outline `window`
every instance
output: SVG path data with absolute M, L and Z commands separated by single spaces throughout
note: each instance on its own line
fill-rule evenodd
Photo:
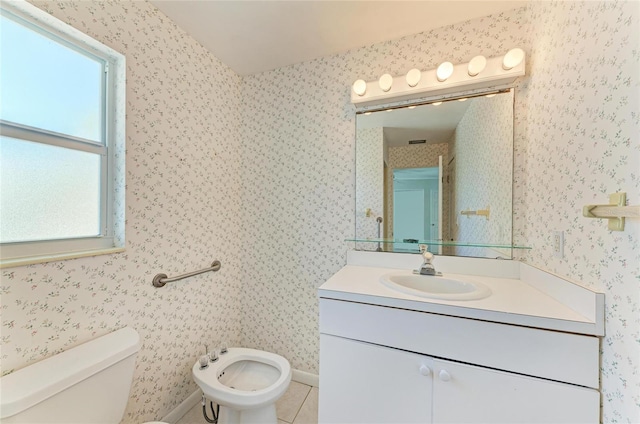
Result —
M 0 17 L 0 164 L 0 242 L 3 267 L 27 259 L 31 262 L 66 256 L 75 256 L 124 246 L 123 222 L 117 222 L 122 215 L 123 201 L 116 202 L 116 188 L 124 168 L 116 163 L 116 157 L 124 157 L 124 57 L 118 53 L 25 2 L 3 2 Z

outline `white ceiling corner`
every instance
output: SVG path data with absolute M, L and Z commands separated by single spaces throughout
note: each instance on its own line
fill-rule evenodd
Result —
M 508 10 L 526 5 L 527 1 L 486 1 L 482 0 L 460 1 L 335 1 L 325 0 L 285 1 L 264 0 L 260 1 L 180 0 L 150 0 L 153 4 L 224 63 L 240 75 L 249 75 L 298 63 L 368 45 Z

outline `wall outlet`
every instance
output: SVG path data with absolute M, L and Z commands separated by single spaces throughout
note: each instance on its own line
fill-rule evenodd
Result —
M 553 247 L 553 256 L 560 259 L 564 257 L 564 231 L 554 231 L 552 239 Z

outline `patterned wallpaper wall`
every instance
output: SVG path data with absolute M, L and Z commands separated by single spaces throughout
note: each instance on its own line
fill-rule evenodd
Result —
M 138 331 L 142 340 L 130 399 L 123 423 L 138 423 L 161 418 L 197 389 L 191 376 L 191 368 L 204 343 L 213 344 L 225 339 L 232 344 L 239 344 L 241 302 L 239 297 L 242 255 L 239 195 L 241 171 L 239 154 L 241 138 L 237 135 L 240 118 L 240 78 L 147 2 L 93 1 L 64 2 L 42 1 L 37 6 L 126 55 L 127 68 L 126 225 L 126 253 L 5 269 L 1 276 L 2 374 L 7 373 L 121 327 L 130 326 Z M 222 262 L 222 270 L 173 283 L 159 289 L 152 287 L 151 280 L 158 271 L 172 275 L 207 267 L 215 258 Z
M 432 69 L 443 61 L 464 62 L 481 53 L 489 57 L 503 54 L 514 46 L 527 46 L 526 10 L 521 9 L 458 24 L 262 73 L 243 79 L 242 94 L 244 113 L 242 138 L 252 142 L 243 149 L 242 169 L 251 170 L 243 179 L 243 227 L 252 229 L 249 246 L 255 247 L 243 259 L 243 317 L 241 326 L 245 345 L 279 353 L 288 358 L 294 368 L 317 373 L 319 348 L 317 288 L 345 264 L 345 251 L 354 245 L 343 240 L 354 236 L 355 110 L 350 101 L 350 85 L 357 79 L 374 80 L 384 73 L 403 75 L 411 68 Z
M 446 164 L 449 147 L 447 143 L 434 143 L 432 144 L 418 144 L 403 146 L 399 146 L 389 147 L 389 155 L 388 166 L 393 169 L 400 168 L 438 167 L 438 157 L 443 155 L 443 160 Z
M 242 89 L 246 116 L 243 128 L 256 141 L 255 156 L 246 151 L 244 168 L 271 169 L 257 159 L 280 148 L 293 163 L 285 162 L 285 176 L 276 184 L 255 178 L 249 190 L 259 197 L 263 215 L 247 218 L 258 229 L 259 239 L 267 239 L 273 227 L 284 228 L 286 237 L 275 247 L 252 256 L 245 279 L 246 304 L 242 328 L 245 344 L 283 353 L 297 368 L 317 373 L 318 345 L 316 288 L 343 264 L 344 245 L 340 240 L 353 234 L 353 142 L 354 114 L 349 102 L 349 85 L 356 79 L 375 80 L 384 72 L 399 76 L 415 65 L 428 70 L 447 58 L 455 63 L 467 61 L 476 54 L 497 55 L 516 45 L 528 51 L 528 77 L 519 80 L 516 89 L 514 153 L 514 240 L 534 247 L 530 253 L 519 256 L 531 263 L 607 293 L 607 336 L 603 343 L 602 385 L 604 422 L 639 422 L 639 357 L 639 269 L 638 222 L 629 222 L 626 233 L 608 233 L 605 223 L 581 218 L 581 204 L 605 201 L 608 192 L 628 190 L 632 202 L 638 203 L 638 47 L 638 2 L 533 2 L 528 8 L 459 24 L 264 73 L 247 79 Z M 566 230 L 565 260 L 553 259 L 550 250 L 551 228 Z
M 383 191 L 384 177 L 384 165 L 383 161 L 384 151 L 384 138 L 382 126 L 373 128 L 357 128 L 356 165 L 355 173 L 357 181 L 355 222 L 356 220 L 356 237 L 361 238 L 378 238 L 378 223 L 376 219 L 384 216 L 384 195 Z M 376 251 L 377 243 L 356 243 L 356 249 Z M 366 209 L 370 209 L 370 217 L 366 213 Z M 380 224 L 381 238 L 383 226 Z
M 469 100 L 470 104 L 466 112 L 456 129 L 453 140 L 455 163 L 453 212 L 455 217 L 453 236 L 454 240 L 482 243 L 510 243 L 512 236 L 513 106 L 513 93 L 503 93 L 490 98 L 480 97 Z M 464 210 L 488 209 L 490 210 L 489 220 L 482 216 L 463 216 L 459 213 Z M 475 256 L 479 254 L 478 249 L 461 247 L 456 247 L 456 254 L 464 256 Z M 488 251 L 484 253 L 490 257 L 495 257 L 500 253 L 496 251 Z M 511 257 L 510 250 L 506 252 L 506 257 Z
M 526 111 L 523 136 L 527 141 L 526 163 L 523 169 L 525 234 L 527 243 L 534 248 L 523 257 L 527 262 L 575 280 L 588 287 L 606 293 L 606 335 L 602 343 L 602 375 L 603 423 L 640 423 L 640 220 L 627 220 L 625 232 L 609 232 L 605 220 L 582 218 L 582 205 L 607 203 L 609 193 L 627 191 L 629 204 L 640 204 L 640 119 L 640 2 L 532 2 L 528 10 L 532 44 L 528 63 L 530 78 L 526 96 Z M 565 257 L 559 260 L 552 255 L 551 231 L 565 231 Z
M 581 218 L 582 204 L 603 202 L 610 191 L 625 190 L 636 205 L 640 199 L 638 124 L 639 2 L 532 2 L 528 8 L 478 19 L 240 79 L 147 2 L 39 2 L 38 6 L 127 55 L 128 100 L 127 193 L 127 251 L 122 254 L 2 270 L 2 366 L 5 373 L 127 324 L 139 330 L 144 342 L 124 423 L 135 423 L 163 416 L 195 389 L 189 371 L 201 343 L 226 338 L 230 343 L 266 349 L 286 356 L 297 369 L 318 373 L 318 324 L 317 287 L 344 265 L 347 245 L 343 240 L 354 235 L 355 112 L 349 101 L 349 85 L 358 78 L 375 80 L 384 72 L 399 76 L 415 66 L 430 70 L 443 61 L 465 62 L 477 54 L 496 56 L 517 45 L 528 51 L 528 76 L 517 83 L 515 123 L 514 238 L 534 248 L 521 259 L 607 293 L 606 336 L 602 344 L 603 422 L 640 422 L 639 223 L 631 220 L 625 233 L 610 233 L 602 221 Z M 154 290 L 149 280 L 157 271 L 172 274 L 202 267 L 214 258 L 222 260 L 223 269 Z M 550 253 L 551 229 L 565 230 L 565 259 L 554 259 Z

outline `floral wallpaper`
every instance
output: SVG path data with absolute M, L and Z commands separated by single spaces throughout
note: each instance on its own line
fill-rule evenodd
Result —
M 445 60 L 455 63 L 464 62 L 481 53 L 489 57 L 503 54 L 514 46 L 526 47 L 528 42 L 526 9 L 517 10 L 457 24 L 246 77 L 242 82 L 243 140 L 252 140 L 243 151 L 242 169 L 249 170 L 242 180 L 243 227 L 251 229 L 250 245 L 258 247 L 244 257 L 242 339 L 245 346 L 273 351 L 288 358 L 294 368 L 318 374 L 319 348 L 317 288 L 345 264 L 346 250 L 354 245 L 343 240 L 355 236 L 355 109 L 350 102 L 350 86 L 357 79 L 374 80 L 383 74 L 402 75 L 412 68 L 432 69 Z
M 275 184 L 256 177 L 249 190 L 260 198 L 264 214 L 248 218 L 265 238 L 280 226 L 288 235 L 277 246 L 252 257 L 244 285 L 246 306 L 242 326 L 244 344 L 284 353 L 297 369 L 318 372 L 317 287 L 343 265 L 344 246 L 340 240 L 352 236 L 355 227 L 348 209 L 355 207 L 352 184 L 354 113 L 349 101 L 349 88 L 354 79 L 376 80 L 384 71 L 398 76 L 415 65 L 428 70 L 447 58 L 455 63 L 467 61 L 476 54 L 498 55 L 517 45 L 527 50 L 528 76 L 517 81 L 514 126 L 514 242 L 534 247 L 530 253 L 517 252 L 518 257 L 536 266 L 567 277 L 607 294 L 607 336 L 603 342 L 602 385 L 604 422 L 639 422 L 639 276 L 638 221 L 628 220 L 625 233 L 608 233 L 605 222 L 581 218 L 581 205 L 606 201 L 608 192 L 627 190 L 631 203 L 638 203 L 638 51 L 638 2 L 533 2 L 526 8 L 463 23 L 252 76 L 244 81 L 245 132 L 254 140 L 257 157 L 247 154 L 245 168 L 271 166 L 260 162 L 271 151 L 282 148 L 288 158 L 285 176 Z M 565 230 L 565 260 L 554 259 L 551 253 L 551 229 Z M 277 269 L 267 266 L 277 262 Z
M 378 225 L 377 218 L 384 216 L 384 195 L 383 191 L 384 177 L 384 138 L 382 126 L 372 128 L 357 128 L 356 165 L 355 173 L 357 181 L 356 202 L 356 233 L 357 238 L 378 238 Z M 373 243 L 356 243 L 356 248 L 360 250 L 376 250 L 377 245 Z M 380 225 L 381 238 L 384 226 Z M 370 210 L 369 216 L 366 211 Z
M 522 257 L 527 262 L 579 282 L 589 288 L 605 293 L 606 334 L 601 344 L 602 421 L 606 423 L 640 423 L 640 219 L 627 219 L 625 232 L 609 232 L 606 220 L 582 218 L 583 205 L 608 203 L 608 194 L 620 191 L 627 192 L 629 205 L 640 204 L 640 36 L 640 2 L 616 2 L 532 2 L 529 7 L 531 49 L 528 64 L 529 82 L 525 92 L 526 113 L 522 118 L 522 137 L 526 139 L 527 151 L 520 181 L 524 183 L 522 194 L 526 210 L 522 211 L 525 224 L 522 228 L 527 244 L 534 248 Z M 561 260 L 552 255 L 552 231 L 564 231 L 564 256 Z
M 127 68 L 126 213 L 126 249 L 125 253 L 5 269 L 1 270 L 1 367 L 5 374 L 119 328 L 129 326 L 137 330 L 142 340 L 131 393 L 123 423 L 137 423 L 160 419 L 197 389 L 191 375 L 191 367 L 206 344 L 212 346 L 225 340 L 232 344 L 240 344 L 241 301 L 240 296 L 241 245 L 239 214 L 240 165 L 238 128 L 240 123 L 240 78 L 147 2 L 89 1 L 67 2 L 41 1 L 34 4 L 125 55 Z M 161 272 L 170 276 L 207 267 L 215 258 L 222 262 L 221 270 L 155 288 L 150 284 L 154 275 Z
M 446 143 L 433 143 L 431 144 L 418 144 L 403 146 L 397 146 L 389 147 L 389 153 L 388 166 L 393 169 L 402 168 L 437 167 L 439 156 L 443 156 L 443 162 L 447 162 L 446 157 L 450 146 Z
M 514 240 L 534 247 L 530 252 L 518 253 L 518 258 L 606 293 L 606 335 L 602 343 L 603 423 L 640 423 L 640 233 L 640 222 L 628 219 L 625 233 L 608 232 L 605 222 L 581 217 L 582 204 L 605 202 L 610 192 L 627 191 L 630 204 L 640 203 L 639 97 L 639 2 L 531 2 L 526 8 L 465 22 L 242 78 L 237 76 L 147 2 L 99 1 L 95 2 L 36 2 L 44 9 L 127 56 L 126 253 L 1 270 L 2 374 L 128 324 L 140 332 L 143 340 L 125 424 L 161 418 L 195 390 L 189 369 L 205 341 L 216 345 L 221 340 L 283 354 L 296 369 L 318 373 L 318 318 L 317 287 L 345 264 L 346 239 L 355 231 L 355 113 L 349 101 L 349 87 L 355 79 L 373 80 L 387 72 L 399 76 L 414 67 L 433 69 L 442 61 L 465 62 L 477 54 L 497 56 L 518 45 L 527 51 L 527 76 L 516 83 L 514 155 Z M 156 272 L 174 274 L 203 267 L 214 259 L 222 260 L 222 270 L 154 289 L 149 281 Z M 565 231 L 565 258 L 551 256 L 551 230 Z
M 457 240 L 480 243 L 484 242 L 497 244 L 504 243 L 509 244 L 512 238 L 512 217 L 513 99 L 512 93 L 503 93 L 490 98 L 480 97 L 469 100 L 470 104 L 466 112 L 456 129 L 452 143 L 454 147 L 455 167 L 453 178 L 453 238 Z M 488 219 L 482 216 L 462 216 L 460 211 L 487 209 L 491 212 Z M 456 247 L 456 254 L 463 256 L 478 256 L 478 248 Z M 503 255 L 507 258 L 511 257 L 510 249 L 502 251 L 487 249 L 484 255 L 491 257 Z

